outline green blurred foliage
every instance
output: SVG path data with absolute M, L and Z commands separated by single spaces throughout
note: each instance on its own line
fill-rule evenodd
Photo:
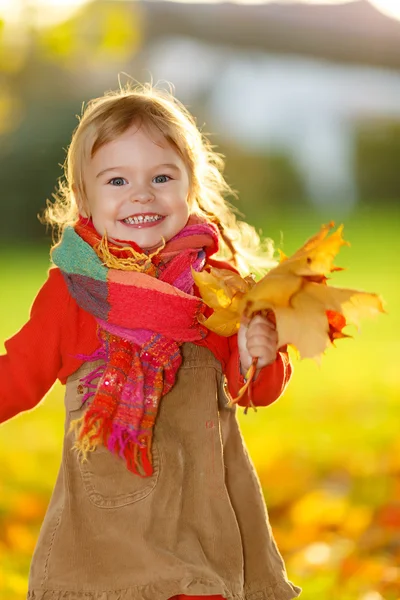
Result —
M 127 60 L 135 53 L 142 43 L 142 26 L 139 8 L 134 9 L 132 5 L 120 3 L 100 3 L 95 6 L 89 5 L 83 8 L 76 17 L 44 30 L 39 33 L 37 43 L 41 53 L 43 61 L 49 61 L 76 69 L 78 63 L 82 69 L 82 61 L 85 66 L 99 66 L 104 60 L 106 65 Z
M 71 135 L 78 122 L 77 117 L 81 114 L 82 102 L 104 92 L 104 71 L 112 72 L 113 88 L 117 84 L 115 75 L 137 52 L 142 42 L 142 27 L 140 9 L 127 3 L 112 3 L 95 5 L 91 3 L 85 6 L 70 20 L 51 27 L 36 29 L 27 22 L 19 36 L 3 35 L 0 27 L 0 188 L 2 192 L 2 218 L 0 222 L 0 241 L 18 238 L 24 240 L 42 237 L 44 230 L 36 218 L 56 189 L 57 181 L 62 175 L 62 169 Z
M 246 151 L 239 146 L 232 144 L 221 146 L 221 152 L 226 158 L 225 177 L 234 190 L 238 192 L 238 198 L 234 201 L 237 207 L 248 218 L 255 220 L 268 203 L 269 211 L 273 211 L 282 205 L 293 206 L 293 205 L 307 207 L 308 203 L 301 176 L 294 163 L 289 156 L 283 153 L 275 152 L 264 154 Z M 245 196 L 240 193 L 245 191 Z
M 369 201 L 400 204 L 400 185 L 399 168 L 400 146 L 400 122 L 382 118 L 360 123 L 356 131 L 355 171 L 359 191 L 362 199 Z

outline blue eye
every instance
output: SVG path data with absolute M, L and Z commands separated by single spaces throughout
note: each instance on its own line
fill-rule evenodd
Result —
M 121 177 L 115 177 L 110 180 L 109 183 L 110 184 L 114 186 L 119 187 L 124 185 L 127 183 L 125 179 Z
M 158 175 L 160 176 L 156 176 L 153 180 L 154 183 L 165 183 L 170 180 L 172 178 L 166 175 Z

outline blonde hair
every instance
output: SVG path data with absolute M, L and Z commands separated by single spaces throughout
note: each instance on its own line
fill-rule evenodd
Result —
M 60 235 L 66 226 L 76 224 L 79 214 L 77 197 L 81 198 L 85 211 L 90 215 L 85 189 L 84 166 L 102 146 L 112 141 L 122 134 L 134 123 L 157 129 L 178 153 L 188 169 L 190 185 L 189 200 L 190 211 L 216 223 L 220 232 L 221 242 L 218 256 L 234 264 L 243 275 L 251 272 L 261 274 L 274 265 L 272 241 L 267 239 L 262 242 L 255 229 L 247 223 L 237 220 L 234 208 L 224 197 L 235 194 L 223 177 L 224 159 L 213 148 L 209 141 L 197 128 L 194 118 L 180 102 L 169 92 L 155 88 L 149 84 L 133 87 L 127 86 L 90 101 L 83 111 L 72 137 L 64 167 L 64 176 L 60 179 L 57 193 L 53 195 L 53 201 L 48 201 L 43 219 Z

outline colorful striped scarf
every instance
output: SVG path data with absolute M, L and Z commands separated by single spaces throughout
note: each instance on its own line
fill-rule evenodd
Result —
M 89 361 L 103 359 L 102 364 L 81 380 L 81 386 L 88 389 L 82 400 L 83 405 L 90 404 L 83 417 L 71 424 L 77 433 L 76 448 L 84 459 L 100 444 L 125 460 L 128 469 L 141 476 L 149 476 L 153 472 L 151 446 L 154 427 L 161 399 L 172 387 L 182 360 L 180 347 L 183 342 L 192 342 L 203 339 L 207 333 L 198 318 L 205 310 L 205 304 L 192 294 L 194 285 L 191 268 L 201 272 L 207 257 L 218 250 L 218 230 L 212 225 L 191 217 L 187 225 L 159 251 L 152 254 L 143 251 L 132 242 L 126 242 L 124 247 L 109 243 L 98 235 L 92 224 L 81 219 L 75 227 L 66 227 L 60 242 L 52 251 L 52 259 L 62 272 L 71 295 L 83 309 L 92 314 L 97 319 L 100 348 L 90 356 L 79 356 Z

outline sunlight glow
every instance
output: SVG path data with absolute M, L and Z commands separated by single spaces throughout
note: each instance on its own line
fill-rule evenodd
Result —
M 265 4 L 272 3 L 289 4 L 293 4 L 296 0 L 227 0 L 233 3 L 242 4 Z M 299 4 L 337 5 L 349 3 L 354 0 L 297 0 Z M 213 4 L 220 3 L 224 0 L 173 0 L 171 1 L 186 3 L 202 3 Z
M 361 600 L 384 600 L 384 599 L 381 595 L 381 594 L 375 591 L 370 591 L 372 592 L 368 592 L 361 597 Z
M 91 0 L 0 0 L 0 18 L 9 24 L 14 24 L 29 23 L 41 26 L 46 26 L 58 23 L 64 21 L 74 14 L 78 9 L 88 3 Z
M 58 23 L 64 21 L 74 14 L 78 9 L 94 0 L 0 0 L 0 20 L 4 20 L 7 23 L 14 24 L 29 23 L 40 26 L 46 26 Z M 400 0 L 368 0 L 368 2 L 383 14 L 396 19 L 400 19 Z M 299 3 L 313 5 L 337 5 L 349 3 L 355 0 L 297 0 Z M 265 4 L 274 2 L 278 2 L 282 4 L 293 4 L 294 0 L 230 0 L 233 2 L 247 4 Z M 173 0 L 181 2 L 219 3 L 222 0 Z
M 393 18 L 400 20 L 400 4 L 399 0 L 369 0 L 370 3 L 381 12 L 386 15 Z
M 322 565 L 328 563 L 331 557 L 332 553 L 331 547 L 327 543 L 323 542 L 316 542 L 306 547 L 304 552 L 304 556 L 306 560 L 309 564 L 316 565 Z
M 229 0 L 234 3 L 245 4 L 265 4 L 277 2 L 281 4 L 292 4 L 297 2 L 298 4 L 319 5 L 341 5 L 353 2 L 356 0 Z M 390 17 L 400 19 L 400 0 L 368 0 L 368 2 L 381 12 Z M 196 2 L 205 3 L 219 3 L 223 0 L 172 0 L 186 3 L 191 2 L 198 3 Z

